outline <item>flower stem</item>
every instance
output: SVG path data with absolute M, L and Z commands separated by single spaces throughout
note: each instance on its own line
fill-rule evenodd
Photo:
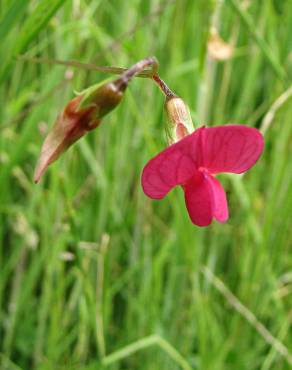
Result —
M 89 63 L 85 63 L 74 60 L 68 60 L 52 59 L 40 57 L 32 57 L 24 55 L 21 55 L 17 57 L 18 60 L 23 61 L 37 63 L 42 63 L 54 65 L 62 65 L 75 68 L 79 68 L 106 73 L 115 74 L 119 75 L 129 70 L 126 68 L 107 66 L 97 66 L 94 64 Z M 154 66 L 152 70 L 148 70 L 144 71 L 142 70 L 134 75 L 138 77 L 151 78 L 157 69 L 158 63 L 155 57 L 153 57 L 152 65 Z M 150 59 L 149 57 L 145 59 Z
M 75 68 L 79 68 L 106 73 L 114 74 L 119 75 L 124 75 L 128 82 L 132 77 L 152 78 L 160 88 L 160 89 L 166 97 L 174 97 L 176 96 L 170 89 L 167 85 L 159 76 L 157 72 L 158 68 L 158 60 L 154 57 L 149 57 L 142 60 L 138 62 L 128 69 L 119 67 L 109 66 L 97 66 L 94 64 L 89 63 L 85 63 L 74 60 L 68 60 L 52 59 L 40 57 L 32 57 L 25 55 L 21 55 L 17 57 L 17 60 L 36 63 L 42 63 L 54 65 L 62 65 Z M 153 68 L 151 69 L 143 70 L 150 66 Z
M 150 78 L 157 73 L 158 66 L 158 62 L 156 58 L 154 57 L 149 57 L 139 61 L 131 67 L 123 72 L 120 77 L 116 80 L 115 81 L 116 86 L 121 90 L 125 89 L 131 79 L 140 73 L 146 68 L 150 66 L 152 66 L 152 70 L 147 71 L 149 75 L 148 77 Z
M 148 76 L 151 77 L 155 74 L 157 73 L 158 66 L 158 62 L 156 58 L 154 57 L 148 57 L 138 62 L 128 69 L 123 75 L 129 79 L 130 79 L 135 76 L 138 75 L 146 68 L 150 66 L 152 66 L 152 70 L 150 71 L 146 71 L 148 72 Z
M 164 94 L 165 96 L 169 98 L 174 97 L 177 95 L 173 93 L 167 85 L 159 76 L 156 72 L 152 77 L 155 82 L 157 83 L 161 90 Z

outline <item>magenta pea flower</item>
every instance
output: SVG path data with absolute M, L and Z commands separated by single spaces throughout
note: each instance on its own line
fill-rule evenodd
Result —
M 215 127 L 202 127 L 173 144 L 149 161 L 144 168 L 142 176 L 142 186 L 145 194 L 153 199 L 161 199 L 175 186 L 180 185 L 184 191 L 186 205 L 191 221 L 197 226 L 208 226 L 214 218 L 219 222 L 225 222 L 228 218 L 228 208 L 225 191 L 215 175 L 221 173 L 244 173 L 255 164 L 263 151 L 264 143 L 262 135 L 257 129 L 240 125 L 226 125 Z

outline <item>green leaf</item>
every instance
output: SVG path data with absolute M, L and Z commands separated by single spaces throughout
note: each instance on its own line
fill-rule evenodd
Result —
M 44 29 L 49 21 L 66 0 L 41 0 L 36 7 L 28 17 L 21 29 L 14 48 L 6 54 L 2 61 L 0 72 L 0 81 L 3 81 L 4 77 L 8 74 L 12 66 L 11 62 L 12 58 L 25 51 L 30 42 Z M 15 21 L 13 18 L 13 12 L 16 11 L 16 16 L 22 15 L 21 9 L 23 10 L 22 6 L 18 7 L 16 3 L 22 3 L 22 1 L 18 1 L 16 0 L 1 23 L 3 30 L 4 36 L 9 31 L 4 29 L 8 25 L 10 20 Z M 25 4 L 27 0 L 23 1 Z
M 261 50 L 267 61 L 270 65 L 280 80 L 285 81 L 287 77 L 287 74 L 285 69 L 263 37 L 262 37 L 258 31 L 258 28 L 249 14 L 242 6 L 238 0 L 227 0 L 231 7 L 236 11 L 240 18 L 243 23 L 253 38 Z
M 64 3 L 66 0 L 44 0 L 40 1 L 33 13 L 28 19 L 23 26 L 17 43 L 15 49 L 15 53 L 16 55 L 24 51 L 32 40 L 38 35 L 38 33 L 44 29 L 49 21 L 57 11 Z
M 0 39 L 3 40 L 13 28 L 14 25 L 18 20 L 24 12 L 28 3 L 28 0 L 24 0 L 20 1 L 19 0 L 15 0 L 7 11 L 3 17 L 0 22 Z

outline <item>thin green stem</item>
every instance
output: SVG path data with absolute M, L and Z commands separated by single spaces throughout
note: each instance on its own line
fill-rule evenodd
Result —
M 11 360 L 3 353 L 0 353 L 0 363 L 1 369 L 18 370 L 24 370 L 16 364 Z
M 220 279 L 206 266 L 202 266 L 200 270 L 206 278 L 223 296 L 236 311 L 247 320 L 252 327 L 261 335 L 266 342 L 270 345 L 281 355 L 282 355 L 289 364 L 292 365 L 292 355 L 287 347 L 266 328 L 262 323 L 255 315 L 255 314 L 246 307 L 242 303 Z
M 17 56 L 17 60 L 28 62 L 39 63 L 55 65 L 62 65 L 75 68 L 80 68 L 93 71 L 97 71 L 105 73 L 114 74 L 120 75 L 129 70 L 126 68 L 115 67 L 109 66 L 96 66 L 95 64 L 87 63 L 83 63 L 78 61 L 72 60 L 68 60 L 52 59 L 40 57 L 32 57 L 24 55 Z M 157 60 L 155 64 L 153 61 L 154 67 L 152 70 L 141 71 L 134 76 L 138 77 L 151 78 L 156 71 L 157 65 Z
M 123 359 L 131 355 L 136 352 L 147 348 L 151 346 L 156 345 L 168 354 L 170 358 L 171 358 L 184 370 L 192 370 L 192 368 L 189 364 L 179 352 L 168 342 L 159 336 L 157 335 L 152 335 L 139 340 L 135 342 L 105 357 L 102 362 L 104 366 L 107 366 Z
M 262 121 L 262 123 L 260 129 L 263 134 L 265 134 L 271 125 L 277 112 L 292 96 L 292 85 L 280 95 L 272 105 L 268 111 L 265 115 Z
M 97 66 L 93 64 L 89 63 L 85 63 L 73 60 L 68 60 L 52 59 L 40 57 L 32 57 L 24 55 L 17 56 L 17 60 L 28 62 L 38 63 L 42 63 L 54 65 L 62 65 L 75 68 L 79 68 L 106 73 L 120 75 L 125 74 L 125 78 L 128 80 L 134 77 L 151 78 L 160 88 L 166 97 L 172 97 L 177 96 L 170 89 L 167 85 L 159 76 L 157 72 L 158 68 L 158 62 L 156 58 L 152 57 L 146 58 L 136 63 L 135 65 L 128 69 L 119 67 L 109 66 Z M 142 70 L 150 66 L 153 68 L 149 70 Z

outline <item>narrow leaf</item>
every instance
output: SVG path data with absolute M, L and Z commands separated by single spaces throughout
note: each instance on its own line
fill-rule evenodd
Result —
M 44 29 L 49 21 L 63 4 L 67 0 L 50 0 L 52 1 L 45 0 L 41 0 L 38 4 L 33 13 L 32 13 L 24 24 L 21 31 L 20 36 L 16 45 L 15 50 L 16 55 L 24 51 L 32 40 L 36 37 L 38 33 Z

